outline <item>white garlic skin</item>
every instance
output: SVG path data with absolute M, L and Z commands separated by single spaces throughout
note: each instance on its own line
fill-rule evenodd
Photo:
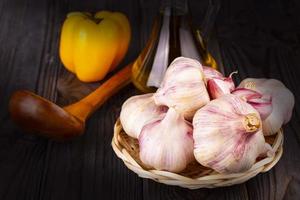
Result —
M 259 92 L 263 95 L 270 95 L 272 99 L 272 112 L 267 118 L 263 120 L 263 129 L 264 135 L 272 135 L 277 133 L 282 126 L 282 125 L 287 123 L 291 119 L 293 108 L 295 103 L 294 96 L 290 90 L 285 87 L 283 83 L 275 79 L 265 79 L 247 78 L 242 81 L 238 87 L 241 88 L 247 88 Z
M 166 72 L 165 76 L 160 87 L 154 95 L 155 103 L 158 105 L 166 105 L 173 108 L 178 112 L 184 115 L 185 119 L 191 120 L 195 112 L 200 108 L 209 102 L 210 99 L 206 87 L 203 72 L 202 65 L 196 60 L 188 58 L 183 57 L 179 57 L 174 60 L 170 65 Z
M 133 96 L 126 100 L 123 104 L 121 109 L 120 118 L 121 123 L 124 130 L 128 135 L 134 138 L 138 138 L 143 126 L 153 120 L 162 118 L 165 114 L 167 111 L 167 107 L 161 106 L 157 106 L 154 102 L 153 97 L 153 93 L 148 94 Z
M 237 96 L 229 94 L 209 102 L 208 104 L 197 111 L 193 119 L 193 124 L 194 130 L 193 134 L 194 142 L 194 154 L 197 161 L 204 166 L 211 168 L 220 173 L 236 173 L 245 171 L 251 168 L 259 155 L 265 154 L 272 149 L 265 141 L 262 131 L 261 124 L 261 120 L 258 112 L 250 105 Z M 250 125 L 246 126 L 246 118 L 250 119 Z
M 193 131 L 191 123 L 187 122 L 184 117 L 171 108 L 170 107 L 167 113 L 164 118 L 150 123 L 144 126 L 141 133 L 139 137 L 140 157 L 141 160 L 146 166 L 154 168 L 158 170 L 164 170 L 172 172 L 179 172 L 186 168 L 189 163 L 194 160 L 193 149 L 193 142 L 192 133 Z

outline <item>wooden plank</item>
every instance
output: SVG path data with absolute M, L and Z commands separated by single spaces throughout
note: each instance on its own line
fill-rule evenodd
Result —
M 0 106 L 0 144 L 0 199 L 14 199 L 22 197 L 25 199 L 37 199 L 39 196 L 41 179 L 44 167 L 44 157 L 46 149 L 46 140 L 23 135 L 21 131 L 10 121 L 7 108 L 9 98 L 12 92 L 17 89 L 26 89 L 35 90 L 35 86 L 38 80 L 40 65 L 43 58 L 42 52 L 45 44 L 43 43 L 46 32 L 47 21 L 45 15 L 47 6 L 46 2 L 38 2 L 34 5 L 28 1 L 0 1 L 1 12 L 0 23 L 1 27 L 0 36 L 1 45 L 0 50 L 0 67 L 1 71 L 0 76 L 1 93 Z

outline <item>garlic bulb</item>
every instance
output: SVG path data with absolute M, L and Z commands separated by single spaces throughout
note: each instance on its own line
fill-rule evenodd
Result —
M 287 123 L 291 118 L 294 105 L 295 101 L 294 99 L 294 95 L 285 87 L 283 83 L 277 80 L 273 79 L 262 79 L 248 78 L 243 80 L 238 87 L 241 88 L 251 89 L 260 93 L 264 96 L 270 96 L 272 99 L 272 111 L 263 121 L 263 129 L 264 135 L 272 135 L 276 133 L 282 126 L 282 125 Z
M 213 169 L 220 173 L 234 173 L 246 171 L 255 163 L 257 156 L 268 153 L 271 148 L 265 141 L 262 131 L 261 124 L 261 120 L 258 112 L 249 104 L 244 101 L 239 97 L 231 94 L 227 94 L 217 99 L 213 100 L 197 111 L 193 119 L 193 124 L 194 130 L 193 134 L 194 142 L 194 154 L 196 159 L 200 164 Z
M 148 93 L 150 94 L 139 95 L 131 97 L 125 101 L 122 107 L 120 115 L 120 120 L 124 130 L 129 136 L 136 138 L 138 138 L 143 126 L 148 123 L 155 119 L 160 118 L 162 118 L 165 114 L 168 108 L 164 106 L 157 106 L 154 102 L 153 97 L 153 93 Z
M 235 85 L 232 78 L 232 75 L 238 72 L 233 72 L 228 76 L 230 77 L 226 77 L 222 74 L 216 70 L 210 67 L 203 66 L 204 74 L 207 81 L 207 89 L 211 98 L 214 99 L 218 98 L 223 95 L 225 94 L 229 94 L 235 89 Z
M 195 112 L 204 105 L 210 101 L 209 96 L 205 84 L 202 66 L 199 62 L 193 59 L 183 57 L 179 57 L 174 60 L 170 65 L 166 72 L 161 86 L 154 95 L 154 99 L 156 104 L 161 105 L 166 105 L 173 108 L 178 112 L 183 114 L 186 119 L 191 120 Z
M 184 117 L 178 113 L 172 108 L 169 108 L 168 112 L 163 119 L 159 119 L 148 124 L 144 126 L 141 133 L 139 137 L 140 154 L 140 158 L 143 163 L 148 166 L 160 170 L 166 170 L 172 172 L 179 172 L 186 168 L 187 164 L 194 160 L 193 151 L 193 142 L 192 133 L 193 131 L 192 126 L 189 122 L 185 121 Z

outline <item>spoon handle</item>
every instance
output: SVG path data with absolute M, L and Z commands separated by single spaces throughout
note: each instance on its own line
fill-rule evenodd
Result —
M 70 113 L 77 117 L 79 119 L 83 121 L 102 105 L 108 99 L 116 93 L 122 88 L 124 87 L 131 82 L 131 71 L 132 63 L 130 63 L 106 81 L 99 87 L 97 89 L 81 100 L 71 105 L 64 107 L 64 111 L 65 110 Z

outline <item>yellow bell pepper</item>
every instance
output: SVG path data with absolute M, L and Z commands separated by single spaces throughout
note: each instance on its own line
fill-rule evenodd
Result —
M 60 41 L 60 57 L 64 65 L 68 70 L 77 75 L 78 79 L 85 82 L 89 82 L 98 81 L 104 78 L 106 74 L 117 66 L 124 57 L 128 49 L 131 36 L 131 31 L 129 22 L 126 16 L 119 12 L 100 11 L 95 14 L 93 18 L 90 13 L 73 12 L 69 13 L 63 24 Z

